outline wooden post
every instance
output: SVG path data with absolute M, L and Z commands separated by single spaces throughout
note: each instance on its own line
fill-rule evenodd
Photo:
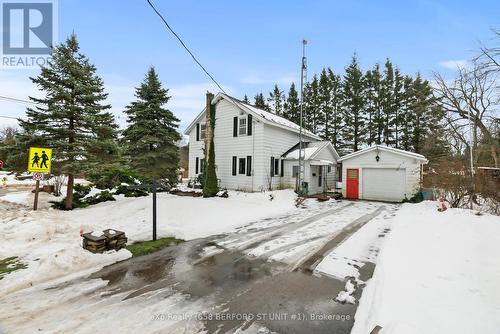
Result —
M 156 182 L 154 178 L 152 181 L 152 185 L 153 205 L 153 239 L 154 241 L 157 240 L 157 205 L 156 186 Z
M 34 201 L 33 210 L 36 211 L 37 209 L 38 202 L 39 188 L 39 182 L 41 181 L 37 180 L 36 181 L 35 192 Z

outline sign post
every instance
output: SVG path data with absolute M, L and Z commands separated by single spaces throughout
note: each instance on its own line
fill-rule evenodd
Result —
M 33 210 L 37 210 L 38 202 L 39 186 L 40 180 L 43 180 L 43 173 L 50 173 L 51 165 L 52 149 L 48 148 L 44 148 L 30 147 L 29 152 L 28 171 L 33 173 L 33 179 L 36 180 L 34 201 Z

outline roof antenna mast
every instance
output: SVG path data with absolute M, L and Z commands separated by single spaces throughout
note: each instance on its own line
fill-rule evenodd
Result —
M 305 55 L 305 50 L 308 43 L 305 39 L 302 42 L 302 49 L 301 72 L 301 85 L 300 89 L 301 93 L 300 104 L 300 116 L 299 147 L 299 164 L 298 187 L 297 191 L 299 195 L 304 195 L 304 174 L 305 170 L 303 153 L 303 125 L 304 103 L 304 85 L 307 81 L 307 59 Z

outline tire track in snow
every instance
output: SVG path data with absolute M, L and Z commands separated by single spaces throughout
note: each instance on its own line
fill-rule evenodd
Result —
M 339 208 L 333 208 L 299 221 L 297 222 L 287 224 L 287 225 L 278 227 L 270 231 L 265 231 L 257 234 L 250 238 L 248 238 L 241 243 L 238 243 L 239 239 L 235 242 L 223 246 L 227 248 L 231 248 L 242 251 L 254 248 L 260 244 L 264 243 L 273 239 L 278 236 L 294 231 L 316 222 L 321 219 L 336 213 L 340 212 L 348 207 L 352 206 L 355 203 L 349 203 Z

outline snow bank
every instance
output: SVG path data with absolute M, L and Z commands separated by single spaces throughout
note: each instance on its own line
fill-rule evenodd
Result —
M 274 191 L 274 201 L 269 201 L 269 193 L 247 193 L 233 191 L 229 192 L 229 198 L 210 198 L 179 196 L 163 193 L 157 193 L 157 205 L 158 233 L 159 237 L 168 236 L 174 236 L 185 240 L 203 237 L 214 234 L 232 232 L 236 227 L 267 217 L 282 214 L 291 210 L 297 210 L 294 205 L 295 193 L 290 190 Z M 84 228 L 86 232 L 97 229 L 111 228 L 124 231 L 132 241 L 141 240 L 146 240 L 152 236 L 152 202 L 151 195 L 146 197 L 132 198 L 117 197 L 117 202 L 107 202 L 87 208 L 74 210 L 70 212 L 59 212 L 62 217 Z
M 392 230 L 387 239 L 380 253 L 374 275 L 363 292 L 355 319 L 353 334 L 367 334 L 377 325 L 383 326 L 383 334 L 398 333 L 412 334 L 439 333 L 498 333 L 500 325 L 500 267 L 497 262 L 500 257 L 500 217 L 488 215 L 476 216 L 472 210 L 450 209 L 444 212 L 438 212 L 436 202 L 427 201 L 416 205 L 406 204 L 397 212 Z
M 10 210 L 0 217 L 0 258 L 17 256 L 28 265 L 27 269 L 14 272 L 5 276 L 0 282 L 0 296 L 66 275 L 82 275 L 99 269 L 104 266 L 132 256 L 127 250 L 105 254 L 92 254 L 81 247 L 80 228 L 87 232 L 96 231 L 96 233 L 108 228 L 125 232 L 130 242 L 152 239 L 152 201 L 150 197 L 128 198 L 117 196 L 117 201 L 101 203 L 87 208 L 70 211 L 46 210 L 33 211 L 29 210 Z M 274 191 L 274 201 L 269 201 L 269 193 L 252 193 L 230 192 L 230 198 L 200 198 L 176 196 L 165 193 L 158 193 L 158 237 L 173 236 L 184 239 L 191 239 L 232 231 L 237 227 L 267 217 L 278 215 L 298 209 L 294 206 L 295 194 L 291 190 Z M 27 196 L 12 193 L 10 198 Z

